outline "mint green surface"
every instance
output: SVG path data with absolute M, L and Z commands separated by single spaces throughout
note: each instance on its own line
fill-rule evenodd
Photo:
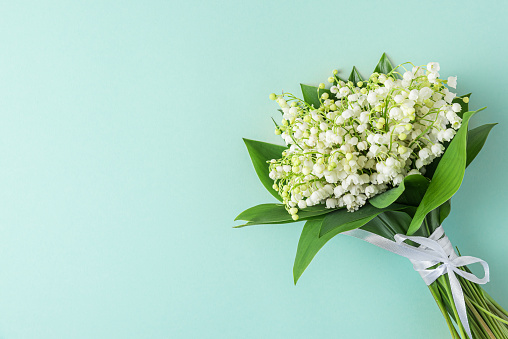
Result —
M 270 116 L 277 117 L 276 107 L 267 94 L 283 90 L 299 94 L 300 82 L 313 85 L 326 81 L 335 67 L 345 79 L 355 64 L 363 77 L 367 77 L 385 51 L 394 63 L 440 61 L 442 76 L 458 75 L 458 94 L 472 93 L 470 108 L 489 107 L 471 120 L 471 128 L 487 122 L 499 122 L 476 161 L 467 169 L 463 185 L 452 201 L 452 211 L 444 226 L 450 238 L 463 254 L 484 258 L 491 266 L 491 281 L 485 289 L 503 305 L 508 308 L 508 222 L 506 218 L 508 115 L 506 102 L 508 6 L 504 1 L 344 1 L 340 2 L 92 1 L 3 1 L 0 8 L 0 338 L 345 338 L 449 338 L 448 328 L 424 283 L 407 260 L 345 235 L 330 240 L 294 286 L 291 268 L 303 223 L 233 229 L 235 216 L 250 206 L 276 201 L 258 180 L 241 137 L 278 143 Z

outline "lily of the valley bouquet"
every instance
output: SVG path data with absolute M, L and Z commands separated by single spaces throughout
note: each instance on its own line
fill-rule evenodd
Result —
M 468 130 L 469 119 L 479 111 L 468 111 L 469 94 L 458 97 L 453 91 L 457 77 L 439 78 L 440 65 L 434 62 L 419 67 L 407 62 L 394 69 L 384 53 L 373 74 L 364 80 L 354 67 L 348 80 L 341 80 L 336 69 L 328 80 L 331 86 L 328 90 L 323 82 L 317 87 L 301 85 L 303 98 L 287 93 L 269 95 L 280 107 L 281 121 L 275 124 L 275 133 L 281 136 L 286 146 L 244 139 L 257 174 L 264 186 L 280 203 L 263 204 L 247 209 L 235 219 L 247 221 L 238 227 L 262 224 L 278 224 L 306 220 L 299 242 L 293 270 L 295 283 L 322 246 L 337 234 L 344 234 L 361 239 L 409 259 L 428 286 L 447 323 L 453 338 L 508 338 L 508 313 L 480 287 L 489 280 L 488 264 L 483 260 L 455 252 L 441 225 L 450 212 L 450 199 L 459 189 L 466 169 L 482 148 L 494 123 Z M 466 265 L 480 263 L 485 271 L 483 277 L 474 276 Z

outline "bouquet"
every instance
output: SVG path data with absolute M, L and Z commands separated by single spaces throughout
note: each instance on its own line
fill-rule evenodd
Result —
M 457 83 L 457 77 L 440 78 L 440 65 L 434 61 L 420 67 L 407 62 L 394 68 L 384 53 L 373 73 L 365 81 L 354 66 L 347 80 L 340 78 L 336 69 L 328 79 L 329 89 L 322 83 L 317 87 L 301 85 L 303 99 L 290 93 L 270 94 L 270 98 L 278 104 L 281 117 L 279 124 L 274 120 L 276 134 L 283 138 L 285 146 L 244 139 L 256 172 L 263 185 L 280 202 L 257 205 L 244 211 L 235 220 L 246 221 L 240 227 L 264 224 L 280 224 L 306 220 L 298 245 L 293 271 L 295 284 L 318 251 L 333 237 L 340 234 L 356 237 L 409 259 L 428 287 L 445 319 L 453 338 L 508 338 L 508 313 L 480 287 L 489 280 L 488 264 L 483 260 L 455 252 L 441 225 L 451 211 L 450 199 L 460 187 L 466 169 L 481 150 L 494 124 L 488 124 L 468 130 L 469 120 L 481 110 L 468 111 L 470 94 L 458 96 L 453 92 Z M 466 265 L 480 262 L 485 272 L 484 278 L 475 276 Z

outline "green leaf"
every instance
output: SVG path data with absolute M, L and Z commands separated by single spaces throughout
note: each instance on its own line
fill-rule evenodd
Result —
M 487 138 L 491 130 L 498 123 L 493 123 L 491 124 L 486 124 L 473 129 L 468 132 L 467 141 L 467 155 L 466 168 L 472 162 L 481 150 L 486 141 Z
M 383 212 L 360 228 L 361 229 L 378 235 L 393 241 L 395 234 L 405 234 L 407 231 L 412 219 L 407 213 L 399 211 L 388 211 L 384 213 Z
M 320 237 L 320 230 L 323 219 L 320 218 L 307 221 L 302 231 L 298 245 L 293 269 L 294 283 L 296 284 L 298 280 L 320 249 L 333 237 L 340 233 L 339 231 L 332 231 Z M 369 220 L 359 220 L 358 223 L 365 224 Z
M 244 211 L 237 216 L 234 220 L 243 220 L 248 222 L 248 223 L 234 227 L 236 228 L 253 225 L 264 224 L 273 224 L 294 222 L 291 216 L 288 212 L 283 204 L 260 204 Z M 335 211 L 335 209 L 327 209 L 324 204 L 320 204 L 303 209 L 298 212 L 299 220 L 305 220 L 317 216 L 326 214 Z
M 352 82 L 353 82 L 354 86 L 357 86 L 357 83 L 361 81 L 363 81 L 363 79 L 355 66 L 354 66 L 351 72 L 348 80 Z
M 421 186 L 426 189 L 429 185 L 429 181 L 423 176 L 419 174 L 415 174 L 406 177 L 399 186 L 396 187 L 374 197 L 369 200 L 370 204 L 377 208 L 383 208 L 387 207 L 393 203 L 403 194 L 406 189 L 407 184 L 415 186 Z
M 323 221 L 320 232 L 320 236 L 323 236 L 332 231 L 344 232 L 350 230 L 360 227 L 381 213 L 388 211 L 398 210 L 408 207 L 401 204 L 393 204 L 385 208 L 380 209 L 373 206 L 369 203 L 354 212 L 349 212 L 345 209 L 338 210 L 332 213 L 326 215 Z
M 449 199 L 443 204 L 439 207 L 439 224 L 441 225 L 446 218 L 447 218 L 450 213 L 451 209 L 451 199 Z
M 383 53 L 383 54 L 374 71 L 374 72 L 387 74 L 391 72 L 393 69 L 393 67 L 390 61 L 386 55 L 386 53 Z
M 300 277 L 303 273 L 319 250 L 326 244 L 326 242 L 337 234 L 330 234 L 320 238 L 319 235 L 320 230 L 323 219 L 318 219 L 316 220 L 310 220 L 305 223 L 299 241 L 296 255 L 293 267 L 293 271 L 294 283 L 296 284 Z
M 420 180 L 410 180 L 405 182 L 405 189 L 401 196 L 395 201 L 398 203 L 410 206 L 417 207 L 420 203 L 424 196 L 430 184 L 430 183 L 425 177 L 426 181 Z
M 413 218 L 407 234 L 412 235 L 421 225 L 426 215 L 431 211 L 444 203 L 452 197 L 458 190 L 462 182 L 466 165 L 466 147 L 468 123 L 471 116 L 478 112 L 479 111 L 465 112 L 462 125 L 450 144 L 448 148 L 442 157 L 430 184 Z
M 319 108 L 321 104 L 319 99 L 322 94 L 326 92 L 327 93 L 328 93 L 330 97 L 335 96 L 327 89 L 320 89 L 318 87 L 305 85 L 304 84 L 300 84 L 304 101 L 315 108 Z M 319 94 L 318 95 L 318 91 L 319 89 Z
M 244 140 L 256 172 L 260 180 L 265 187 L 277 200 L 282 201 L 282 199 L 278 193 L 273 188 L 274 181 L 269 176 L 269 164 L 266 162 L 272 159 L 280 159 L 283 151 L 288 147 L 262 142 L 243 138 Z
M 323 220 L 322 218 L 307 221 L 302 231 L 298 245 L 293 270 L 294 283 L 296 284 L 299 279 L 320 249 L 332 238 L 341 233 L 339 229 L 333 230 L 320 237 L 320 232 Z M 412 219 L 406 213 L 400 212 L 393 212 L 387 211 L 375 217 L 368 217 L 364 219 L 357 220 L 357 223 L 363 225 L 361 228 L 365 230 L 393 240 L 395 233 L 405 233 Z

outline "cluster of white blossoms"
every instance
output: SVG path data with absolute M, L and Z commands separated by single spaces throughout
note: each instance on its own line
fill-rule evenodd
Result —
M 444 153 L 443 143 L 451 140 L 461 125 L 461 119 L 458 114 L 461 110 L 461 104 L 452 102 L 456 95 L 445 86 L 456 88 L 457 77 L 449 77 L 447 81 L 439 78 L 439 63 L 432 62 L 425 66 L 415 67 L 401 74 L 395 70 L 387 74 L 373 73 L 367 81 L 345 82 L 336 77 L 337 71 L 327 80 L 334 85 L 320 96 L 320 107 L 314 107 L 288 93 L 281 95 L 270 94 L 270 98 L 278 103 L 283 113 L 282 123 L 276 127 L 275 133 L 281 136 L 289 147 L 282 154 L 282 158 L 271 160 L 269 167 L 274 189 L 278 191 L 294 220 L 298 219 L 298 210 L 325 202 L 327 208 L 345 207 L 352 212 L 364 205 L 368 199 L 400 184 L 406 176 L 425 172 L 425 166 Z M 321 83 L 318 88 L 324 89 L 325 85 Z

